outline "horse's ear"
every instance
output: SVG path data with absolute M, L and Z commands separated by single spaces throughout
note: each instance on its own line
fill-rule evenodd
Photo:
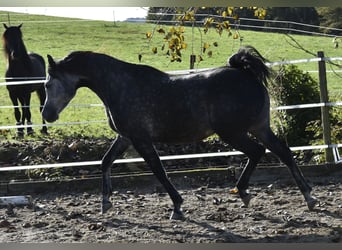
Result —
M 20 29 L 22 27 L 23 23 L 22 23 L 17 27 Z
M 56 64 L 53 58 L 51 57 L 53 56 L 47 55 L 48 61 L 50 67 L 53 68 Z
M 3 24 L 4 28 L 7 29 L 8 29 L 8 27 L 4 22 Z

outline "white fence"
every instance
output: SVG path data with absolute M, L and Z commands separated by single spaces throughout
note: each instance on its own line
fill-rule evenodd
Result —
M 85 161 L 83 162 L 57 163 L 53 164 L 30 165 L 24 166 L 14 166 L 0 167 L 0 171 L 12 171 L 45 168 L 55 168 L 68 167 L 83 166 L 100 165 L 102 161 Z M 167 156 L 161 156 L 161 161 L 182 159 L 199 158 L 211 157 L 230 156 L 242 154 L 240 151 L 231 151 L 229 152 L 206 153 L 196 154 L 173 155 Z M 318 145 L 312 146 L 312 145 L 296 147 L 291 147 L 291 151 L 316 150 L 323 150 L 331 148 L 333 149 L 334 158 L 335 162 L 340 161 L 340 157 L 337 148 L 342 147 L 342 144 L 327 144 L 323 145 Z M 342 106 L 342 102 L 323 102 L 319 103 L 304 104 L 276 107 L 272 108 L 272 110 L 282 110 L 297 109 L 312 108 L 332 106 Z M 342 57 L 334 57 L 332 58 L 325 57 L 321 58 L 315 58 L 295 60 L 267 63 L 271 67 L 279 65 L 311 62 L 328 61 L 342 61 Z M 47 126 L 59 126 L 72 125 L 87 124 L 107 122 L 107 120 L 100 120 L 96 121 L 71 122 L 51 124 L 47 124 Z M 35 83 L 39 83 L 43 80 L 32 80 L 30 81 L 0 82 L 0 86 Z M 114 162 L 114 164 L 121 163 L 127 163 L 142 162 L 143 158 L 133 158 L 129 159 L 119 159 Z M 204 70 L 207 69 L 199 69 L 197 70 L 187 70 L 167 72 L 171 74 L 187 74 Z M 103 104 L 75 104 L 70 106 L 76 106 L 89 108 L 103 106 Z M 27 125 L 14 126 L 8 125 L 6 126 L 0 126 L 0 130 L 5 129 L 25 128 Z M 0 108 L 14 108 L 14 106 L 0 106 Z M 34 126 L 42 126 L 42 124 L 35 124 Z

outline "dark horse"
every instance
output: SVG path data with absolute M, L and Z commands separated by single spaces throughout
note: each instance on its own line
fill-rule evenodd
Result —
M 7 58 L 7 70 L 5 75 L 7 82 L 14 81 L 41 80 L 46 80 L 46 71 L 44 58 L 37 54 L 33 53 L 28 54 L 22 38 L 21 25 L 9 27 L 4 23 L 5 31 L 3 34 L 3 45 L 5 54 Z M 32 125 L 31 118 L 30 106 L 31 92 L 36 91 L 40 100 L 40 111 L 42 111 L 46 96 L 44 86 L 44 81 L 40 83 L 17 85 L 8 85 L 7 87 L 12 102 L 15 107 L 14 110 L 17 125 L 25 125 L 25 120 L 28 125 Z M 23 136 L 24 132 L 24 128 L 18 128 L 18 135 Z M 28 134 L 32 134 L 34 130 L 30 126 L 26 128 Z M 45 125 L 43 125 L 42 132 L 47 134 L 47 129 Z M 22 115 L 20 112 L 18 105 L 18 100 L 22 107 Z M 44 119 L 42 124 L 45 124 Z
M 181 206 L 183 199 L 169 180 L 154 146 L 155 142 L 172 143 L 181 143 L 197 141 L 216 133 L 223 140 L 247 155 L 249 159 L 237 183 L 238 193 L 247 207 L 252 196 L 247 192 L 250 177 L 260 159 L 264 155 L 266 147 L 279 157 L 288 167 L 293 176 L 307 203 L 308 208 L 312 210 L 317 202 L 315 198 L 310 195 L 311 189 L 294 160 L 288 147 L 279 141 L 270 128 L 270 106 L 268 93 L 265 84 L 270 72 L 264 63 L 264 59 L 253 47 L 245 47 L 230 58 L 230 65 L 192 74 L 177 76 L 170 75 L 148 66 L 131 64 L 118 60 L 106 55 L 90 52 L 73 52 L 57 63 L 48 54 L 49 68 L 49 78 L 45 85 L 47 96 L 43 111 L 43 118 L 52 123 L 58 119 L 60 113 L 75 95 L 78 88 L 87 87 L 96 93 L 103 102 L 106 108 L 110 126 L 118 135 L 110 148 L 106 153 L 102 161 L 103 189 L 102 212 L 106 212 L 112 205 L 109 200 L 112 190 L 110 175 L 110 169 L 113 163 L 131 144 L 145 160 L 155 175 L 163 185 L 173 201 L 174 208 L 171 218 L 182 218 Z M 255 136 L 263 145 L 256 142 L 250 135 Z

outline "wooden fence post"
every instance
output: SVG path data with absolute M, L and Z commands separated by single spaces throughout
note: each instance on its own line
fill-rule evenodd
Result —
M 196 55 L 192 55 L 194 54 L 190 55 L 190 69 L 194 69 L 194 65 L 196 61 Z
M 318 57 L 322 59 L 318 63 L 319 76 L 320 92 L 320 101 L 326 104 L 321 107 L 321 115 L 323 131 L 323 136 L 324 144 L 329 145 L 331 145 L 331 130 L 330 125 L 329 106 L 326 105 L 329 101 L 328 96 L 327 84 L 326 73 L 326 64 L 324 60 L 323 61 L 324 56 L 324 52 L 320 51 L 317 53 Z M 334 160 L 332 148 L 327 148 L 325 151 L 326 163 L 330 163 L 334 162 Z

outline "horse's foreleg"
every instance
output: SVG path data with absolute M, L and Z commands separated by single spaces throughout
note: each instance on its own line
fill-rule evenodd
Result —
M 240 197 L 247 208 L 251 199 L 251 195 L 247 191 L 249 185 L 249 181 L 252 174 L 261 157 L 265 154 L 265 148 L 261 145 L 249 138 L 245 132 L 241 134 L 236 134 L 233 136 L 231 135 L 228 137 L 221 136 L 222 139 L 228 143 L 233 147 L 238 150 L 246 154 L 249 159 L 240 176 L 237 182 L 236 186 L 238 190 Z
M 21 113 L 20 113 L 18 100 L 16 95 L 15 95 L 11 92 L 9 92 L 10 98 L 14 107 L 14 114 L 16 121 L 16 125 L 23 125 L 21 121 Z M 22 128 L 18 128 L 17 131 L 18 136 L 22 137 L 24 134 L 24 129 Z
M 25 124 L 25 118 L 27 122 L 27 125 L 32 125 L 31 116 L 30 105 L 31 93 L 27 93 L 23 99 L 22 101 L 23 109 L 23 124 Z M 32 127 L 28 126 L 27 128 L 27 132 L 29 135 L 34 133 L 34 131 Z
M 268 129 L 257 135 L 257 136 L 264 144 L 268 149 L 276 155 L 286 164 L 290 171 L 305 199 L 307 203 L 309 210 L 313 209 L 318 200 L 310 195 L 312 189 L 307 182 L 304 177 L 301 171 L 295 162 L 293 158 L 292 153 L 289 148 L 278 139 L 271 130 L 272 129 Z
M 153 145 L 150 141 L 146 140 L 147 141 L 141 140 L 132 140 L 133 146 L 137 151 L 144 159 L 151 169 L 154 174 L 167 191 L 174 205 L 174 209 L 169 219 L 182 219 L 184 218 L 183 214 L 181 210 L 181 204 L 184 202 L 181 196 L 175 188 L 169 179 L 162 164 L 158 155 Z
M 112 203 L 110 202 L 109 198 L 112 193 L 112 186 L 110 177 L 111 167 L 113 163 L 119 156 L 123 154 L 125 150 L 129 147 L 130 143 L 131 142 L 127 139 L 118 135 L 108 151 L 107 151 L 102 160 L 102 213 L 104 213 L 109 209 L 112 207 Z

